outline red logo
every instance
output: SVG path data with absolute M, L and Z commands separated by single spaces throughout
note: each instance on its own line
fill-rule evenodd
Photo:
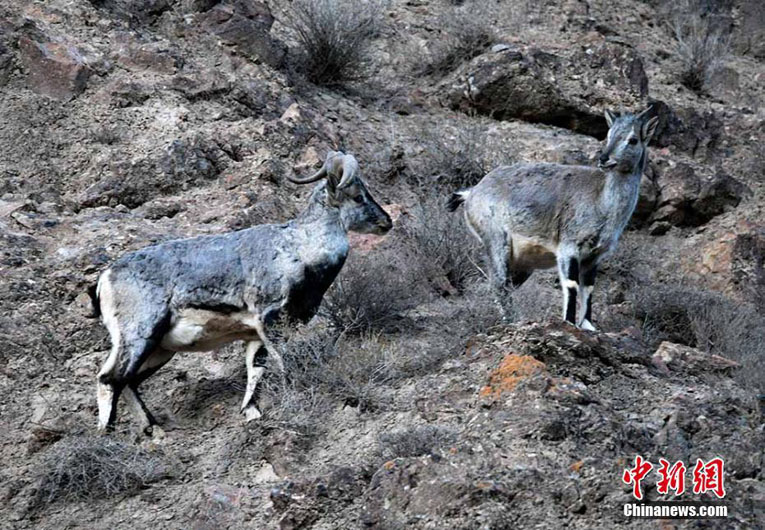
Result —
M 718 498 L 723 498 L 725 494 L 723 478 L 724 461 L 719 457 L 711 460 L 706 464 L 699 458 L 693 470 L 693 494 L 702 494 L 710 491 L 715 494 Z
M 640 483 L 645 476 L 650 472 L 654 465 L 644 460 L 639 454 L 635 458 L 635 466 L 631 469 L 625 470 L 622 477 L 623 482 L 633 485 L 633 495 L 637 500 L 642 500 L 643 494 L 640 488 Z
M 705 462 L 698 458 L 693 470 L 693 493 L 699 495 L 710 492 L 722 499 L 725 495 L 724 482 L 724 463 L 722 458 L 717 457 Z M 685 476 L 687 468 L 682 461 L 678 461 L 671 465 L 669 461 L 660 457 L 658 469 L 659 479 L 656 485 L 658 494 L 665 495 L 671 493 L 682 495 L 685 491 Z M 651 463 L 647 461 L 641 456 L 637 455 L 634 462 L 634 466 L 624 470 L 622 477 L 623 482 L 632 486 L 632 495 L 638 500 L 643 500 L 643 493 L 641 487 L 641 481 L 647 477 L 654 467 Z
M 660 467 L 658 471 L 661 477 L 657 484 L 657 490 L 659 494 L 668 494 L 670 490 L 674 491 L 676 495 L 681 495 L 685 490 L 685 476 L 686 468 L 682 461 L 678 461 L 670 468 L 668 460 L 660 458 Z

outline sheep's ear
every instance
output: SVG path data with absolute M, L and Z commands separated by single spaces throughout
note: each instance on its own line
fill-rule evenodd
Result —
M 605 118 L 608 124 L 609 128 L 612 127 L 614 122 L 616 118 L 617 117 L 615 113 L 610 110 L 606 109 L 604 113 Z
M 659 120 L 658 116 L 655 116 L 643 123 L 641 128 L 641 132 L 642 140 L 645 145 L 649 143 L 657 128 Z

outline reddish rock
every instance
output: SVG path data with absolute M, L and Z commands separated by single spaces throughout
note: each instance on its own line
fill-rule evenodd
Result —
M 91 71 L 76 48 L 65 44 L 52 42 L 39 42 L 23 35 L 19 40 L 20 59 L 27 73 L 27 81 L 30 88 L 36 92 L 61 100 L 70 100 L 85 90 Z
M 653 362 L 667 367 L 671 371 L 685 371 L 697 375 L 713 372 L 729 372 L 734 369 L 740 367 L 739 363 L 715 354 L 708 353 L 683 345 L 665 341 L 661 343 L 659 347 L 654 354 Z
M 177 52 L 168 45 L 162 42 L 140 43 L 136 42 L 132 36 L 126 32 L 119 35 L 118 40 L 119 45 L 116 51 L 116 60 L 120 65 L 129 70 L 151 70 L 162 73 L 175 73 L 183 63 Z

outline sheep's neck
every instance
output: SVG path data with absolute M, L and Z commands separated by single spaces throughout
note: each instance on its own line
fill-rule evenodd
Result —
M 606 214 L 607 226 L 614 235 L 614 239 L 618 238 L 629 220 L 636 206 L 639 194 L 639 190 L 642 170 L 638 167 L 628 174 L 615 171 L 606 171 L 606 177 L 601 199 L 601 209 Z
M 296 223 L 302 236 L 302 245 L 304 256 L 309 263 L 329 262 L 333 263 L 344 260 L 348 253 L 349 245 L 346 231 L 343 227 L 339 209 L 327 203 L 325 196 L 319 199 L 311 201 L 304 211 L 295 219 Z

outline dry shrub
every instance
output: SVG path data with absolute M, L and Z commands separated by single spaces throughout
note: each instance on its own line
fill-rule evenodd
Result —
M 501 165 L 511 164 L 513 160 L 512 155 L 499 152 L 494 148 L 481 128 L 473 125 L 465 125 L 447 134 L 443 129 L 431 128 L 424 128 L 418 136 L 419 141 L 423 147 L 423 154 L 410 178 L 410 184 L 422 192 L 432 193 L 434 187 L 441 192 L 450 193 L 458 189 L 475 185 L 490 171 Z
M 434 40 L 430 59 L 422 68 L 423 73 L 443 75 L 452 71 L 461 64 L 472 59 L 485 51 L 496 41 L 495 22 L 496 5 L 482 0 L 461 2 L 454 7 L 450 8 L 438 18 L 439 33 Z
M 396 458 L 416 457 L 437 454 L 455 443 L 457 439 L 457 432 L 451 428 L 431 425 L 411 426 L 379 435 L 380 455 L 384 460 L 390 460 Z
M 709 83 L 713 75 L 725 62 L 730 54 L 730 40 L 713 15 L 704 8 L 704 3 L 698 0 L 685 0 L 672 9 L 672 30 L 676 41 L 675 48 L 682 65 L 680 80 L 684 86 L 696 92 L 701 92 L 709 88 Z
M 405 240 L 410 249 L 411 254 L 416 257 L 421 273 L 433 287 L 442 292 L 463 292 L 469 284 L 481 276 L 476 265 L 479 260 L 477 240 L 468 232 L 463 215 L 450 212 L 446 209 L 447 196 L 432 195 L 426 197 L 418 204 L 413 207 L 408 218 L 402 225 Z
M 109 437 L 78 436 L 55 444 L 47 454 L 44 462 L 40 467 L 42 474 L 39 479 L 35 503 L 35 507 L 41 507 L 61 500 L 66 502 L 110 498 L 118 494 L 128 494 L 136 492 L 150 484 L 171 476 L 170 467 L 162 453 L 150 453 L 143 449 Z
M 394 344 L 383 341 L 379 335 L 370 334 L 362 337 L 342 335 L 336 329 L 314 326 L 313 328 L 299 327 L 283 344 L 283 357 L 285 365 L 285 378 L 268 377 L 264 385 L 274 404 L 268 412 L 267 424 L 285 426 L 303 433 L 314 432 L 322 417 L 339 404 L 357 407 L 361 410 L 375 410 L 385 399 L 384 388 L 404 376 L 402 368 L 407 361 L 405 353 Z
M 284 13 L 284 23 L 294 34 L 299 45 L 297 66 L 311 82 L 321 85 L 329 85 L 338 84 L 363 77 L 368 70 L 369 56 L 369 45 L 372 39 L 379 31 L 382 25 L 384 4 L 383 0 L 294 0 Z
M 720 294 L 687 287 L 672 287 L 660 285 L 652 287 L 633 290 L 633 304 L 635 316 L 641 323 L 645 339 L 654 346 L 665 340 L 687 345 L 737 361 L 743 368 L 737 372 L 737 378 L 744 384 L 761 390 L 765 389 L 765 343 L 762 339 L 765 335 L 765 319 L 753 305 L 731 300 Z
M 329 321 L 333 327 L 345 333 L 360 334 L 376 331 L 390 331 L 396 328 L 402 317 L 402 313 L 415 305 L 420 291 L 416 274 L 412 269 L 411 264 L 393 249 L 365 254 L 352 253 L 333 285 L 325 296 L 319 313 Z

